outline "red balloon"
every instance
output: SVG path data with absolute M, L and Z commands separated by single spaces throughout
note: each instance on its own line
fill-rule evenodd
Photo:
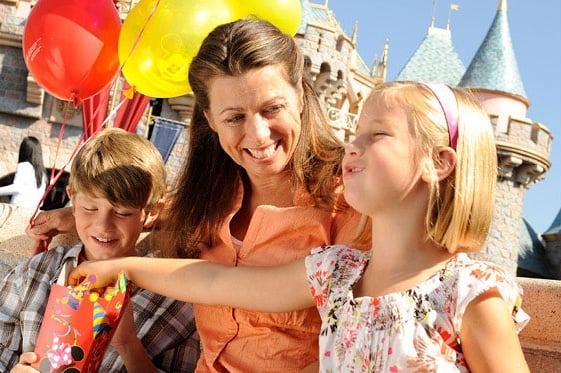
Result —
M 52 95 L 62 100 L 73 101 L 75 105 L 97 93 L 113 81 L 119 71 L 118 42 L 121 25 L 119 14 L 112 0 L 39 0 L 30 13 L 24 29 L 22 44 L 26 66 L 38 84 Z

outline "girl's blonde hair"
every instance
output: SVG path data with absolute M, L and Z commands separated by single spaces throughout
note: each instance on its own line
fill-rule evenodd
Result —
M 159 152 L 152 143 L 142 136 L 117 128 L 107 128 L 98 133 L 84 143 L 73 160 L 69 184 L 70 192 L 74 195 L 81 192 L 103 198 L 117 205 L 151 211 L 156 208 L 163 197 L 166 190 L 166 174 L 165 165 Z
M 418 159 L 432 159 L 432 162 L 424 162 L 423 166 L 434 175 L 429 185 L 429 200 L 425 224 L 428 238 L 452 252 L 472 252 L 480 250 L 489 232 L 493 214 L 497 176 L 497 155 L 493 130 L 488 116 L 483 108 L 468 90 L 460 88 L 449 88 L 453 93 L 457 101 L 458 132 L 456 150 L 456 164 L 452 173 L 440 183 L 436 177 L 436 165 L 440 162 L 439 151 L 442 147 L 451 147 L 448 125 L 441 103 L 432 90 L 425 84 L 416 82 L 388 82 L 375 87 L 368 100 L 375 98 L 389 105 L 399 105 L 406 113 L 416 139 Z

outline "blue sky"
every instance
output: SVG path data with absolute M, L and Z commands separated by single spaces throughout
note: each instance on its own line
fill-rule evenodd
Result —
M 552 165 L 545 180 L 534 185 L 525 195 L 523 214 L 538 234 L 548 229 L 561 208 L 561 0 L 543 0 L 534 2 L 526 0 L 509 0 L 506 5 L 512 41 L 520 73 L 530 105 L 526 116 L 534 122 L 540 122 L 550 130 L 554 138 L 550 158 Z M 358 51 L 369 67 L 375 57 L 380 57 L 385 39 L 389 40 L 389 65 L 387 80 L 393 80 L 424 38 L 431 21 L 433 10 L 433 0 L 328 0 L 328 5 L 347 34 L 351 35 L 356 20 L 358 23 Z M 483 40 L 496 14 L 499 0 L 438 0 L 435 9 L 435 26 L 444 28 L 450 13 L 452 42 L 466 68 Z M 450 12 L 449 8 L 452 3 L 460 5 L 458 10 Z M 323 0 L 310 0 L 314 3 L 323 3 Z

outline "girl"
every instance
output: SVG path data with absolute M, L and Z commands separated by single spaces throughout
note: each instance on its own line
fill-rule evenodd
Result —
M 113 282 L 121 269 L 137 285 L 171 297 L 196 303 L 217 304 L 273 312 L 301 309 L 315 303 L 322 318 L 320 341 L 320 372 L 399 371 L 430 372 L 529 372 L 517 335 L 529 318 L 520 308 L 521 290 L 513 278 L 495 265 L 470 259 L 466 254 L 480 249 L 488 232 L 492 216 L 497 167 L 495 145 L 491 125 L 484 111 L 466 91 L 441 85 L 409 82 L 391 82 L 376 87 L 363 107 L 354 141 L 347 146 L 343 162 L 344 193 L 349 204 L 366 216 L 364 227 L 370 226 L 372 248 L 368 253 L 339 245 L 315 248 L 307 258 L 278 267 L 226 267 L 198 260 L 128 258 L 111 261 L 84 263 L 70 276 L 75 284 L 91 273 L 96 274 L 98 287 Z
M 35 209 L 40 202 L 45 192 L 47 181 L 47 176 L 43 161 L 41 145 L 38 139 L 32 136 L 28 136 L 23 139 L 20 145 L 18 159 L 18 163 L 12 184 L 0 188 L 0 196 L 11 195 L 10 203 L 24 208 Z

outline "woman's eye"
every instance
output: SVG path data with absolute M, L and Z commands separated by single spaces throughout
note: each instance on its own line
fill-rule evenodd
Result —
M 274 105 L 270 107 L 265 111 L 267 113 L 265 114 L 272 115 L 276 114 L 279 112 L 284 108 L 284 106 L 279 104 L 280 105 Z
M 237 115 L 230 117 L 225 120 L 225 123 L 230 126 L 233 126 L 241 124 L 244 118 L 244 116 L 242 115 Z

